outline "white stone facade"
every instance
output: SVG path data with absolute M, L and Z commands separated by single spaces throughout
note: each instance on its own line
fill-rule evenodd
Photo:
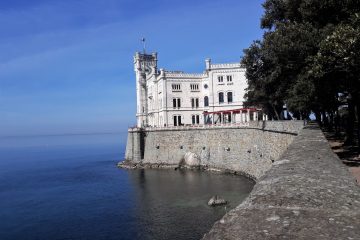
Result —
M 235 120 L 235 115 L 231 114 L 206 114 L 206 112 L 216 112 L 243 108 L 244 96 L 247 85 L 245 74 L 245 69 L 239 63 L 212 64 L 210 59 L 205 60 L 206 68 L 203 73 L 186 73 L 179 71 L 167 71 L 163 69 L 158 69 L 157 64 L 157 53 L 145 54 L 137 52 L 134 57 L 134 62 L 136 77 L 137 101 L 137 127 L 155 127 L 210 124 L 215 124 L 221 122 L 243 122 L 245 119 L 250 120 L 250 111 L 246 114 L 241 114 Z

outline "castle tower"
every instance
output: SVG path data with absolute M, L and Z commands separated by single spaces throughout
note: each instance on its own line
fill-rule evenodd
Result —
M 148 88 L 149 82 L 157 73 L 157 53 L 148 54 L 136 52 L 134 59 L 134 68 L 136 76 L 136 81 L 137 103 L 137 115 L 136 113 L 137 121 L 137 127 L 144 127 L 148 126 Z

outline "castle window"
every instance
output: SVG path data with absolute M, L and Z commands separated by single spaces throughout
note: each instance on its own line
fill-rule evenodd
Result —
M 225 76 L 227 77 L 227 82 L 232 82 L 232 76 L 230 75 Z
M 223 92 L 220 92 L 218 93 L 219 103 L 224 103 L 224 93 Z
M 218 82 L 221 83 L 223 82 L 223 76 L 218 76 Z
M 181 99 L 179 98 L 173 98 L 173 108 L 180 108 L 181 106 Z
M 233 101 L 233 93 L 231 92 L 227 92 L 227 99 L 228 103 L 232 103 Z
M 192 124 L 194 125 L 195 124 L 199 124 L 200 122 L 200 115 L 192 115 Z
M 172 90 L 173 92 L 180 91 L 181 91 L 181 85 L 179 84 L 172 84 Z
M 194 108 L 198 108 L 199 106 L 199 98 L 191 98 L 191 107 Z
M 181 119 L 181 115 L 175 115 L 174 114 L 173 119 L 174 126 L 181 126 L 182 124 Z
M 199 84 L 190 84 L 190 87 L 191 91 L 199 91 Z
M 204 107 L 208 107 L 209 105 L 209 100 L 208 96 L 205 96 L 204 99 Z

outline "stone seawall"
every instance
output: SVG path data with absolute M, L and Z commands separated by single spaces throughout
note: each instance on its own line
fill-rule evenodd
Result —
M 200 128 L 158 129 L 148 130 L 142 131 L 137 129 L 133 130 L 129 130 L 125 159 L 131 163 L 141 163 L 142 165 L 175 167 L 187 161 L 186 156 L 191 156 L 190 164 L 197 165 L 210 169 L 227 170 L 244 174 L 256 179 L 263 175 L 266 171 L 270 169 L 274 161 L 278 159 L 295 137 L 303 126 L 303 121 L 267 121 L 265 122 L 251 122 L 246 126 L 229 126 Z
M 245 239 L 249 240 L 268 239 L 318 239 L 322 240 L 335 239 L 360 239 L 360 189 L 346 167 L 340 161 L 332 151 L 327 141 L 319 128 L 315 125 L 309 125 L 302 130 L 279 160 L 275 161 L 271 169 L 259 179 L 250 195 L 244 202 L 224 216 L 220 221 L 216 222 L 210 232 L 202 239 Z

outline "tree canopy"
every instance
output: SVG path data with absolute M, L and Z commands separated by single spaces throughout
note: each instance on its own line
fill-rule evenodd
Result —
M 318 117 L 322 114 L 335 114 L 341 104 L 341 95 L 346 97 L 349 108 L 349 112 L 353 111 L 352 107 L 360 108 L 360 0 L 267 0 L 263 3 L 264 11 L 261 21 L 261 27 L 266 30 L 262 39 L 254 41 L 244 52 L 243 63 L 247 69 L 246 74 L 248 81 L 247 104 L 259 106 L 273 119 L 281 119 L 280 113 L 284 105 L 297 116 L 307 117 L 311 111 Z

